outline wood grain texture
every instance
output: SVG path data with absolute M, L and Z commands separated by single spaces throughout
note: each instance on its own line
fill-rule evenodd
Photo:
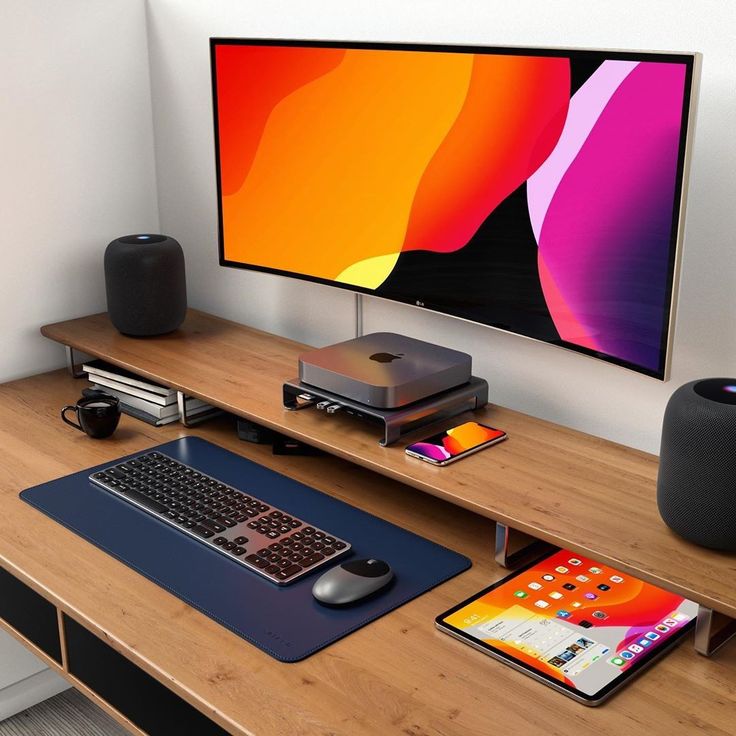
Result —
M 277 457 L 267 448 L 237 441 L 231 419 L 222 418 L 187 431 L 177 425 L 155 428 L 125 416 L 113 438 L 96 442 L 60 423 L 58 409 L 76 398 L 84 384 L 59 371 L 0 386 L 0 564 L 140 667 L 232 733 L 241 736 L 343 736 L 483 736 L 498 732 L 506 736 L 567 735 L 619 736 L 624 733 L 675 736 L 701 733 L 725 736 L 732 733 L 736 715 L 736 647 L 728 647 L 711 660 L 698 656 L 687 642 L 600 709 L 586 708 L 435 630 L 433 617 L 505 573 L 494 564 L 489 546 L 494 524 L 488 519 L 334 457 Z M 200 436 L 472 557 L 473 568 L 300 663 L 281 664 L 18 499 L 21 489 L 185 435 Z
M 105 313 L 42 327 L 44 335 L 181 390 L 240 415 L 306 441 L 344 459 L 552 543 L 589 556 L 677 592 L 732 617 L 736 617 L 736 556 L 702 549 L 679 538 L 663 524 L 656 507 L 657 457 L 497 406 L 440 423 L 434 428 L 439 430 L 471 417 L 506 430 L 510 439 L 491 450 L 477 454 L 447 468 L 437 468 L 404 455 L 405 441 L 388 448 L 379 447 L 377 430 L 339 413 L 329 418 L 316 410 L 289 412 L 282 407 L 282 384 L 297 374 L 297 358 L 304 345 L 190 309 L 182 329 L 163 337 L 140 339 L 124 337 L 113 328 Z M 426 428 L 406 437 L 416 440 L 432 432 Z

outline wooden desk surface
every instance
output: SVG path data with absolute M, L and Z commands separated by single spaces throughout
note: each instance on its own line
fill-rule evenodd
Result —
M 233 733 L 266 736 L 314 735 L 487 736 L 494 733 L 515 736 L 658 734 L 732 734 L 736 715 L 736 647 L 727 647 L 713 659 L 702 658 L 686 643 L 598 710 L 584 707 L 433 629 L 433 616 L 502 575 L 492 561 L 489 546 L 493 525 L 490 520 L 334 457 L 274 457 L 268 449 L 237 441 L 231 423 L 221 419 L 190 431 L 176 425 L 158 429 L 126 417 L 111 440 L 94 441 L 61 423 L 58 416 L 61 405 L 75 401 L 83 384 L 58 371 L 0 386 L 0 564 L 137 664 Z M 188 434 L 199 435 L 471 556 L 473 568 L 302 662 L 283 665 L 19 500 L 21 489 Z
M 436 468 L 404 455 L 404 441 L 387 448 L 379 447 L 377 429 L 339 414 L 329 417 L 315 410 L 288 412 L 282 407 L 282 384 L 297 374 L 297 355 L 305 349 L 303 345 L 193 310 L 179 331 L 157 338 L 135 339 L 119 335 L 104 314 L 59 323 L 41 328 L 45 336 L 105 359 L 322 448 L 335 455 L 554 544 L 584 554 L 672 590 L 730 616 L 736 618 L 736 557 L 699 548 L 679 538 L 663 524 L 656 507 L 657 457 L 490 404 L 485 410 L 466 415 L 507 431 L 510 440 L 448 468 Z M 425 428 L 408 437 L 417 440 L 429 432 Z M 491 547 L 492 539 L 487 535 L 479 544 Z M 446 427 L 458 422 L 458 418 L 444 422 Z

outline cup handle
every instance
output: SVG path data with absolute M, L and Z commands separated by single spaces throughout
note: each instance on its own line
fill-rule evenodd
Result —
M 64 407 L 61 411 L 61 417 L 64 422 L 80 431 L 84 432 L 84 431 L 80 424 L 72 421 L 65 416 L 65 413 L 69 410 L 73 410 L 76 416 L 77 407 L 73 405 L 69 405 Z

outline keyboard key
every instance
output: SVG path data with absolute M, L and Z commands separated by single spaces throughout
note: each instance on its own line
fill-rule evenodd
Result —
M 266 532 L 266 536 L 271 539 L 274 539 L 280 537 L 280 533 L 276 531 L 272 530 Z
M 282 516 L 281 512 L 277 511 L 273 511 L 268 515 L 272 518 L 277 519 L 281 517 Z
M 279 543 L 273 543 L 268 546 L 270 550 L 279 552 L 283 549 L 282 545 Z
M 345 549 L 347 545 L 343 542 L 339 541 L 335 541 L 332 546 L 337 550 L 339 551 Z
M 313 550 L 320 551 L 324 550 L 325 546 L 323 543 L 318 541 L 318 542 L 313 543 L 311 546 Z
M 315 531 L 312 536 L 317 540 L 322 540 L 325 536 L 323 532 L 319 531 Z
M 279 571 L 281 569 L 278 565 L 272 564 L 265 568 L 265 572 L 272 574 Z
M 332 556 L 336 552 L 334 548 L 330 547 L 326 547 L 320 552 L 324 555 L 328 556 Z
M 289 521 L 289 526 L 293 529 L 302 526 L 302 522 L 299 521 L 295 519 L 293 519 L 290 523 Z
M 231 528 L 235 526 L 236 522 L 230 519 L 225 516 L 215 516 L 215 521 L 222 524 L 226 527 Z
M 310 535 L 314 533 L 316 531 L 314 527 L 308 526 L 309 527 L 305 527 L 303 531 L 304 531 L 305 534 Z
M 234 549 L 237 545 L 235 545 L 235 543 L 231 541 L 227 541 L 223 546 L 225 549 L 229 551 Z
M 193 532 L 205 538 L 209 538 L 214 536 L 214 532 L 206 527 L 199 525 L 195 525 L 192 529 Z
M 248 538 L 244 536 L 238 536 L 233 540 L 236 544 L 240 545 L 244 544 L 248 542 Z
M 302 570 L 302 566 L 294 564 L 289 567 L 281 570 L 275 574 L 275 577 L 280 580 L 285 580 Z
M 237 546 L 233 551 L 233 554 L 239 556 L 245 553 L 245 548 L 241 546 Z
M 303 556 L 297 553 L 293 553 L 288 556 L 289 560 L 293 562 L 299 562 L 304 559 Z
M 250 555 L 244 559 L 260 569 L 266 568 L 269 564 L 267 560 L 262 559 L 256 555 Z
M 325 544 L 330 545 L 334 543 L 336 541 L 334 537 L 328 536 L 327 536 L 322 540 Z
M 301 562 L 302 567 L 309 567 L 326 558 L 325 556 L 317 552 L 309 556 L 304 558 Z
M 208 527 L 214 531 L 214 532 L 219 533 L 225 531 L 225 527 L 222 525 L 211 519 L 205 519 L 200 523 L 204 526 Z
M 125 494 L 126 497 L 147 508 L 158 513 L 165 513 L 169 510 L 167 506 L 137 491 L 130 489 Z

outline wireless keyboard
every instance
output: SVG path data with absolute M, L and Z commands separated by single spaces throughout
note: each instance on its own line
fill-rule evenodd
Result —
M 315 569 L 319 568 L 350 549 L 349 543 L 257 498 L 158 452 L 150 452 L 94 473 L 88 477 L 93 483 L 144 510 L 278 585 L 289 584 Z

